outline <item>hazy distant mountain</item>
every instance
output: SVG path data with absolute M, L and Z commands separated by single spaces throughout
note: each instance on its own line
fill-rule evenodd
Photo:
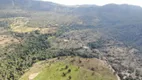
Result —
M 0 4 L 1 8 L 1 9 L 12 8 L 28 9 L 29 11 L 29 9 L 36 10 L 51 10 L 59 7 L 63 7 L 60 5 L 60 6 L 57 4 L 50 2 L 46 2 L 34 0 L 4 0 L 0 1 L 1 6 Z

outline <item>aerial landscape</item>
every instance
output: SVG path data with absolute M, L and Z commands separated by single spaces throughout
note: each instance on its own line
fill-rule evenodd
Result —
M 0 0 L 0 80 L 142 80 L 142 7 L 137 5 L 121 4 L 107 4 L 102 6 L 94 5 L 79 5 L 69 6 L 52 2 L 47 1 L 35 0 Z

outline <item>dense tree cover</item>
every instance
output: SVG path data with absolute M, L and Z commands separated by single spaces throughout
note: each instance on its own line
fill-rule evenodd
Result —
M 15 47 L 15 49 L 10 53 L 6 53 L 8 54 L 4 56 L 6 57 L 0 61 L 0 79 L 3 80 L 16 80 L 18 79 L 20 75 L 22 75 L 27 68 L 31 66 L 31 65 L 39 60 L 44 60 L 48 57 L 50 56 L 46 55 L 49 52 L 45 51 L 46 49 L 50 48 L 50 43 L 48 41 L 48 35 L 30 35 L 30 37 L 22 44 L 14 45 L 10 45 L 9 49 L 10 48 Z
M 91 49 L 95 49 L 102 48 L 104 43 L 104 41 L 100 39 L 98 40 L 97 41 L 88 43 L 88 45 Z
M 35 31 L 30 34 L 15 34 L 15 36 L 19 37 L 23 38 L 21 37 L 27 38 L 23 40 L 25 41 L 18 44 L 12 44 L 5 48 L 7 49 L 4 50 L 7 50 L 13 48 L 10 52 L 4 51 L 1 53 L 6 53 L 2 55 L 1 54 L 0 67 L 0 80 L 18 80 L 21 75 L 25 72 L 25 70 L 32 66 L 32 64 L 37 62 L 38 61 L 45 60 L 47 59 L 56 57 L 61 56 L 73 56 L 90 57 L 95 57 L 95 55 L 87 53 L 84 50 L 84 53 L 81 52 L 77 50 L 73 49 L 56 49 L 51 47 L 50 43 L 51 42 L 47 39 L 52 36 L 51 35 L 45 34 L 39 34 L 39 33 Z

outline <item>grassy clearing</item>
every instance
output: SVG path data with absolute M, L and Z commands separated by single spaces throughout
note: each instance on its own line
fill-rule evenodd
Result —
M 35 27 L 26 25 L 29 23 L 29 19 L 27 18 L 22 17 L 18 17 L 13 19 L 11 20 L 13 20 L 10 26 L 11 30 L 11 31 L 19 33 L 25 33 L 35 31 L 37 30 L 42 34 L 55 33 L 57 29 L 58 28 L 53 27 L 47 28 L 38 28 L 41 26 Z
M 105 64 L 101 61 L 97 59 L 87 59 L 76 57 L 70 58 L 72 57 L 66 57 L 68 58 L 62 57 L 61 59 L 57 59 L 57 58 L 52 60 L 43 62 L 39 64 L 39 63 L 35 65 L 26 73 L 22 76 L 20 80 L 28 80 L 32 74 L 32 79 L 30 80 L 117 80 L 116 76 L 109 70 L 106 64 Z M 95 63 L 92 63 L 93 62 Z
M 77 66 L 69 65 L 67 65 L 61 62 L 60 62 L 58 63 L 50 64 L 52 65 L 47 67 L 33 80 L 66 80 L 70 77 L 69 76 L 74 80 L 78 79 L 77 78 L 78 73 L 79 75 L 80 68 L 79 70 Z M 69 71 L 70 69 L 70 73 Z
M 27 71 L 19 80 L 29 80 L 29 76 L 35 73 L 40 73 L 38 72 L 42 71 L 42 69 L 47 65 L 43 64 L 46 62 L 39 62 L 35 64 L 34 63 L 33 67 L 32 67 L 28 70 Z
M 39 28 L 32 28 L 25 25 L 29 22 L 28 18 L 20 17 L 16 17 L 18 18 L 14 18 L 12 24 L 11 23 L 10 27 L 13 32 L 23 33 L 27 32 L 31 32 L 37 30 Z
M 38 30 L 37 28 L 24 27 L 11 27 L 11 28 L 13 32 L 22 33 L 30 32 Z

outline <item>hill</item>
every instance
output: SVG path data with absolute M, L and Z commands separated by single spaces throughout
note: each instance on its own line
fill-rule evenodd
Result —
M 92 59 L 85 58 L 87 59 L 76 57 L 60 57 L 58 58 L 49 60 L 37 63 L 27 72 L 22 76 L 20 80 L 50 80 L 48 79 L 53 80 L 67 80 L 65 79 L 72 80 L 84 80 L 82 79 L 89 80 L 117 80 L 117 78 L 109 68 L 108 64 L 100 60 L 94 58 Z M 32 76 L 35 75 L 34 77 Z
M 34 63 L 61 56 L 79 56 L 85 58 L 96 58 L 100 60 L 106 61 L 114 69 L 116 74 L 123 80 L 142 80 L 142 70 L 141 63 L 142 59 L 141 48 L 141 34 L 142 26 L 141 28 L 142 20 L 142 8 L 138 6 L 123 4 L 124 5 L 110 4 L 102 6 L 92 5 L 66 6 L 50 2 L 37 1 L 33 0 L 1 0 L 0 3 L 0 51 L 1 49 L 0 56 L 0 80 L 18 80 Z M 90 76 L 90 69 L 86 71 L 86 67 L 82 67 L 81 71 L 89 73 L 87 75 L 91 78 L 95 76 Z M 46 70 L 40 73 L 37 79 L 42 78 L 39 76 L 45 73 L 50 74 Z M 47 69 L 57 67 L 59 63 L 55 63 Z M 73 64 L 69 64 L 71 68 L 75 68 L 80 65 Z M 81 76 L 84 74 L 77 74 L 78 72 L 74 73 Z M 64 64 L 58 66 L 61 67 L 66 65 Z M 55 69 L 53 69 L 53 72 L 51 71 L 53 74 Z M 95 77 L 99 77 L 98 75 Z M 76 77 L 70 76 L 74 78 Z

